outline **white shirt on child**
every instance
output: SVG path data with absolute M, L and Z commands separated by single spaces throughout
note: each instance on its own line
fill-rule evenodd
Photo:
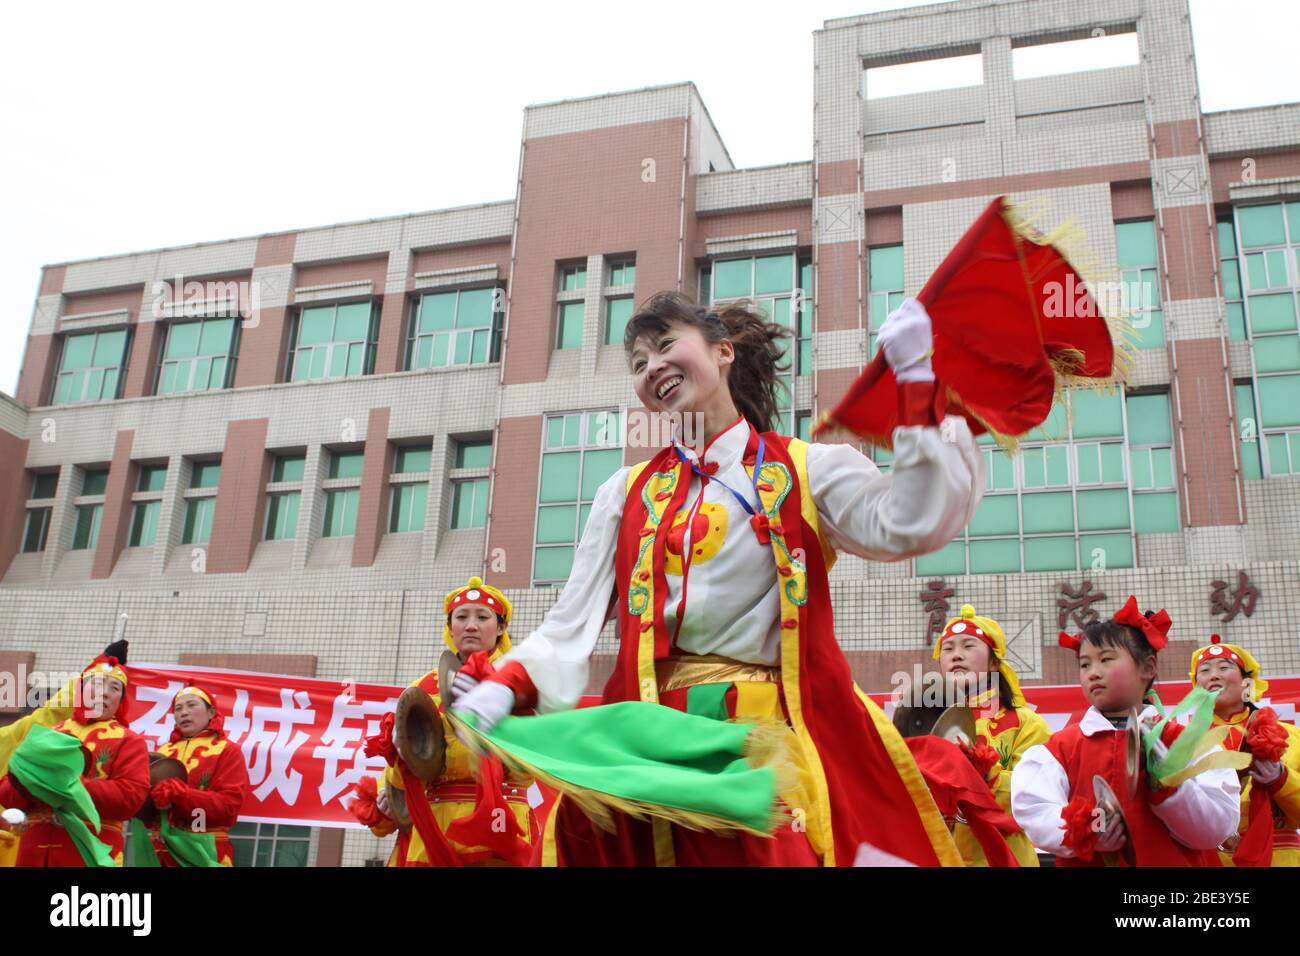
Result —
M 1164 801 L 1150 807 L 1177 841 L 1192 849 L 1214 849 L 1237 830 L 1240 818 L 1240 787 L 1236 771 L 1229 767 L 1203 772 L 1185 781 Z M 1061 844 L 1064 836 L 1062 810 L 1070 802 L 1070 784 L 1065 769 L 1047 747 L 1039 744 L 1026 751 L 1011 776 L 1011 813 L 1037 849 L 1062 857 L 1074 857 L 1074 850 Z M 1080 730 L 1087 738 L 1099 733 L 1119 732 L 1112 722 L 1094 707 L 1090 707 L 1080 722 Z M 1138 717 L 1142 720 L 1158 715 L 1154 706 L 1147 706 Z

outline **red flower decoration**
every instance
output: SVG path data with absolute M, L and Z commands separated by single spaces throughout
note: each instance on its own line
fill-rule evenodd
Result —
M 1287 747 L 1288 735 L 1284 727 L 1280 723 L 1276 712 L 1268 706 L 1259 710 L 1250 722 L 1246 740 L 1252 754 L 1259 759 L 1270 761 L 1279 761 Z
M 1090 862 L 1094 858 L 1097 834 L 1093 827 L 1094 811 L 1096 807 L 1095 801 L 1083 796 L 1078 796 L 1071 800 L 1062 810 L 1062 828 L 1065 832 L 1062 844 L 1073 849 L 1076 857 L 1085 862 Z

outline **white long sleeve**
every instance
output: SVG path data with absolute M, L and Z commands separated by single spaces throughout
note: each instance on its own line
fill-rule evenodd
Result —
M 810 490 L 829 541 L 837 550 L 880 561 L 894 561 L 935 551 L 949 543 L 970 520 L 983 496 L 985 485 L 984 458 L 963 418 L 951 416 L 944 427 L 907 426 L 894 429 L 894 464 L 890 474 L 881 474 L 876 465 L 852 446 L 841 444 L 811 444 L 808 449 L 808 467 Z
M 1174 838 L 1187 847 L 1194 849 L 1215 849 L 1226 839 L 1237 831 L 1240 820 L 1240 786 L 1236 771 L 1228 767 L 1202 772 L 1179 785 L 1171 795 L 1159 804 L 1152 804 L 1152 811 L 1160 818 Z
M 1069 802 L 1069 783 L 1066 771 L 1047 747 L 1041 744 L 1028 748 L 1012 773 L 1011 786 L 1011 810 L 1014 818 L 1037 849 L 1062 857 L 1074 857 L 1074 851 L 1062 843 L 1064 835 L 1062 811 Z
M 538 693 L 538 710 L 543 713 L 576 707 L 587 684 L 590 658 L 605 622 L 605 613 L 615 586 L 615 565 L 617 538 L 626 494 L 626 484 L 629 468 L 623 466 L 598 488 L 563 591 L 540 625 L 524 640 L 503 657 L 501 661 L 515 660 L 524 666 Z

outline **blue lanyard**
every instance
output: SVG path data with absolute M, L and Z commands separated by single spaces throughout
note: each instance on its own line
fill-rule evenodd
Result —
M 744 509 L 752 517 L 756 515 L 754 508 L 745 497 L 715 476 L 710 476 L 703 473 L 696 462 L 690 460 L 679 445 L 674 445 L 674 450 L 681 461 L 690 466 L 691 470 L 705 482 L 710 480 L 715 481 L 730 492 Z M 764 440 L 760 434 L 758 441 L 757 451 L 753 473 L 753 486 L 757 497 L 757 484 L 760 472 L 764 459 Z

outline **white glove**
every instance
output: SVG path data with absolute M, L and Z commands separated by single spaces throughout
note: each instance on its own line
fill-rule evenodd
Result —
M 1105 826 L 1099 834 L 1096 843 L 1096 850 L 1100 852 L 1115 852 L 1122 848 L 1126 842 L 1126 832 L 1122 818 L 1118 813 L 1108 815 Z
M 503 684 L 493 681 L 481 682 L 469 692 L 457 700 L 454 706 L 455 710 L 473 714 L 477 717 L 477 729 L 481 732 L 487 732 L 501 720 L 511 714 L 515 706 L 515 694 L 510 688 Z
M 1280 777 L 1282 773 L 1282 764 L 1278 761 L 1263 760 L 1256 758 L 1249 767 L 1247 772 L 1259 785 L 1267 787 L 1275 783 Z
M 455 673 L 451 690 L 451 700 L 453 703 L 459 698 L 468 693 L 480 684 L 479 680 L 462 671 Z
M 392 815 L 386 786 L 378 789 L 376 800 L 376 806 L 379 812 L 390 819 L 392 819 Z
M 877 343 L 884 353 L 898 383 L 934 381 L 934 376 L 931 365 L 930 354 L 933 345 L 931 321 L 924 307 L 914 298 L 907 298 L 893 311 L 888 315 L 877 336 Z

